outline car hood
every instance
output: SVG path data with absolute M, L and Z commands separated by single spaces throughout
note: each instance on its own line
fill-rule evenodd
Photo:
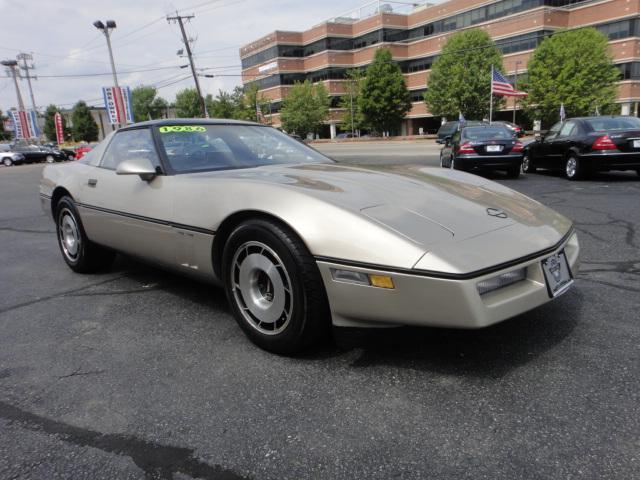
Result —
M 549 248 L 557 243 L 571 229 L 571 222 L 561 215 L 522 194 L 482 177 L 461 172 L 420 166 L 394 166 L 358 168 L 331 164 L 315 164 L 291 166 L 267 166 L 224 173 L 237 180 L 274 184 L 301 192 L 363 216 L 421 247 L 431 262 L 420 261 L 420 269 L 430 267 L 453 272 L 469 271 L 487 263 L 503 262 Z

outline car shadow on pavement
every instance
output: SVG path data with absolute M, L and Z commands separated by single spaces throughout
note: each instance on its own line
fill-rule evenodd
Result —
M 386 366 L 436 372 L 452 375 L 499 378 L 509 371 L 532 360 L 561 343 L 570 335 L 580 318 L 581 294 L 577 289 L 573 289 L 554 301 L 514 318 L 484 329 L 474 330 L 463 330 L 421 327 L 405 327 L 374 329 L 333 328 L 333 341 L 325 343 L 297 357 L 299 361 L 324 361 L 361 352 L 350 365 L 355 368 L 372 368 Z M 113 271 L 123 271 L 124 276 L 138 282 L 158 282 L 159 288 L 196 304 L 221 311 L 229 315 L 229 321 L 234 321 L 223 289 L 167 272 L 120 255 L 113 267 Z M 243 336 L 242 331 L 238 327 L 237 336 Z
M 352 362 L 352 367 L 363 368 L 388 366 L 435 372 L 448 375 L 499 378 L 511 370 L 529 362 L 562 343 L 576 327 L 580 314 L 581 294 L 574 289 L 552 302 L 526 313 L 484 329 L 467 330 L 421 327 L 403 327 L 391 329 L 334 329 L 335 342 L 339 349 L 362 349 L 360 356 Z

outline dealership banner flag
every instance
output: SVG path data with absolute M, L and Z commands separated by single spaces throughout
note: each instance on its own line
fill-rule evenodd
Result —
M 58 112 L 56 112 L 54 116 L 54 120 L 56 133 L 56 140 L 58 144 L 59 145 L 63 143 L 64 141 L 64 136 L 62 119 L 62 115 Z
M 109 118 L 110 124 L 119 124 L 134 123 L 134 118 L 132 104 L 132 98 L 130 88 L 128 87 L 104 87 L 102 88 L 105 105 Z
M 40 134 L 37 124 L 37 116 L 35 111 L 21 111 L 11 110 L 9 113 L 12 120 L 16 139 L 25 139 L 38 138 Z

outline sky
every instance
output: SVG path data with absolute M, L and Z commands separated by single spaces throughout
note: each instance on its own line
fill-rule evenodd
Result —
M 219 89 L 230 90 L 241 83 L 239 47 L 275 30 L 303 30 L 363 4 L 366 0 L 325 0 L 321 1 L 267 0 L 20 0 L 0 0 L 0 16 L 2 27 L 2 41 L 0 45 L 0 60 L 15 59 L 19 52 L 31 53 L 36 69 L 32 73 L 40 78 L 32 82 L 36 104 L 41 109 L 52 103 L 67 109 L 80 99 L 97 106 L 103 106 L 101 87 L 113 85 L 105 36 L 92 25 L 95 20 L 115 20 L 118 26 L 112 33 L 112 43 L 119 84 L 134 87 L 142 84 L 159 86 L 158 94 L 170 101 L 174 100 L 176 92 L 194 84 L 189 69 L 179 67 L 188 64 L 187 58 L 181 58 L 175 53 L 183 47 L 179 27 L 168 23 L 165 16 L 179 11 L 181 15 L 194 14 L 194 18 L 186 26 L 188 35 L 193 38 L 196 67 L 209 69 L 204 73 L 221 75 L 213 78 L 200 78 L 203 93 L 217 94 Z M 0 111 L 18 106 L 13 81 L 0 69 Z M 25 79 L 19 85 L 27 109 L 32 107 Z M 103 76 L 59 77 L 63 75 L 97 74 Z

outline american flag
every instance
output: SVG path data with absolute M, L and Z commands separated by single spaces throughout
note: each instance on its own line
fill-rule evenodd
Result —
M 493 69 L 492 72 L 492 91 L 493 95 L 500 96 L 523 97 L 529 95 L 523 91 L 515 90 L 505 77 L 497 70 Z

